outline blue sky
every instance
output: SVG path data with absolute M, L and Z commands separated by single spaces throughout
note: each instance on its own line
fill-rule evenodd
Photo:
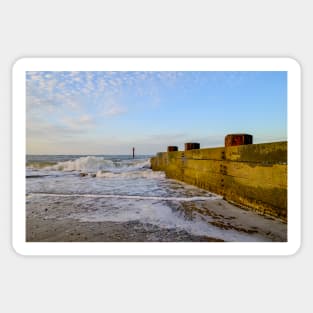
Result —
M 167 145 L 178 145 L 181 150 L 185 142 L 193 141 L 200 142 L 201 147 L 212 147 L 223 146 L 225 134 L 234 133 L 248 133 L 254 135 L 254 143 L 287 140 L 287 72 L 27 72 L 26 78 L 27 90 L 27 154 L 130 154 L 134 145 L 138 154 L 154 154 L 159 151 L 166 151 Z

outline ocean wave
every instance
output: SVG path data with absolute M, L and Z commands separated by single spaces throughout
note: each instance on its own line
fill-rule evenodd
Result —
M 26 163 L 26 167 L 30 169 L 42 169 L 54 166 L 58 163 L 57 162 L 47 161 L 29 161 Z
M 90 173 L 113 172 L 125 172 L 138 170 L 148 168 L 150 168 L 150 159 L 130 160 L 119 160 L 115 161 L 102 158 L 104 157 L 91 156 L 87 156 L 72 160 L 62 162 L 58 162 L 57 164 L 45 168 L 49 170 L 70 171 L 77 171 Z

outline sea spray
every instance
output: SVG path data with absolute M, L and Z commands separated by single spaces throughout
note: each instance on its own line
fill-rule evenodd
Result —
M 41 158 L 38 156 L 34 157 L 29 157 L 27 161 L 41 163 L 54 161 L 54 165 L 37 168 L 27 167 L 26 172 L 26 187 L 27 199 L 26 206 L 29 214 L 43 215 L 44 220 L 59 221 L 73 220 L 79 223 L 83 222 L 124 223 L 127 227 L 122 229 L 128 233 L 122 236 L 136 239 L 136 230 L 128 227 L 137 227 L 142 232 L 147 230 L 149 240 L 160 241 L 165 240 L 170 233 L 170 238 L 179 241 L 187 236 L 191 240 L 197 240 L 198 236 L 205 236 L 228 241 L 256 241 L 261 239 L 255 236 L 239 233 L 233 229 L 226 230 L 212 225 L 212 220 L 198 210 L 203 205 L 208 208 L 215 201 L 221 201 L 222 197 L 196 187 L 167 178 L 163 172 L 155 172 L 150 169 L 150 158 L 145 156 L 133 160 L 126 156 L 45 156 Z M 186 209 L 190 204 L 196 208 L 191 212 Z

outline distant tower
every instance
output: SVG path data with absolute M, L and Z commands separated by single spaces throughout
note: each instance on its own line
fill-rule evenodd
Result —
M 133 154 L 133 159 L 135 156 L 135 148 L 134 147 L 132 148 Z

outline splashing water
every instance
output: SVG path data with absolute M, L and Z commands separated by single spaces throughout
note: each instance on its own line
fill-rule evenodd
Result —
M 120 224 L 127 223 L 134 223 L 154 234 L 153 241 L 162 241 L 165 232 L 172 231 L 174 240 L 180 241 L 179 236 L 175 237 L 175 233 L 179 234 L 183 232 L 191 236 L 206 236 L 228 241 L 257 241 L 262 239 L 250 235 L 241 233 L 231 229 L 227 230 L 211 225 L 212 218 L 201 214 L 197 208 L 197 204 L 207 205 L 222 198 L 205 190 L 166 178 L 163 172 L 155 172 L 150 169 L 150 158 L 145 156 L 136 159 L 132 159 L 126 156 L 48 156 L 36 157 L 28 156 L 26 169 L 27 181 L 26 185 L 27 199 L 26 205 L 28 210 L 36 213 L 46 210 L 50 213 L 49 218 L 58 220 L 73 219 L 79 222 L 111 222 Z M 192 213 L 185 211 L 188 203 L 192 204 L 195 208 Z M 133 227 L 129 232 L 129 236 L 137 236 Z

